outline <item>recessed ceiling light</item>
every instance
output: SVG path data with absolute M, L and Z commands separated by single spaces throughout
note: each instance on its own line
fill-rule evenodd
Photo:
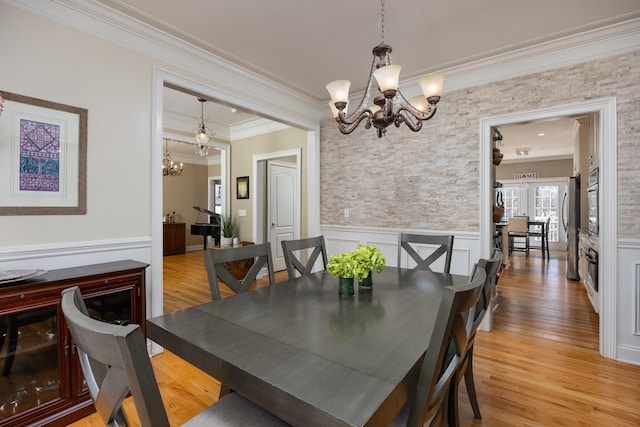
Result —
M 538 136 L 543 137 L 541 136 L 545 136 L 545 133 L 538 133 Z

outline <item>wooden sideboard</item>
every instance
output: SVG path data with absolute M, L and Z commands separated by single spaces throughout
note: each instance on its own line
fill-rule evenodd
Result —
M 141 325 L 146 335 L 145 284 L 145 272 L 148 264 L 128 260 L 53 270 L 33 279 L 0 285 L 0 366 L 3 372 L 0 378 L 0 426 L 64 426 L 94 412 L 94 407 L 84 381 L 77 354 L 60 308 L 61 290 L 73 286 L 79 286 L 92 317 L 115 323 L 133 322 Z
M 163 256 L 178 254 L 184 254 L 186 247 L 186 223 L 163 223 Z

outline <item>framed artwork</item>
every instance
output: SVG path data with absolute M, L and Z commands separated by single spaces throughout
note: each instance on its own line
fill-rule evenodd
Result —
M 0 215 L 86 215 L 86 167 L 88 110 L 81 108 L 11 93 L 0 91 L 0 181 L 8 184 L 0 186 Z
M 237 177 L 237 199 L 249 199 L 249 179 L 248 175 L 243 177 Z

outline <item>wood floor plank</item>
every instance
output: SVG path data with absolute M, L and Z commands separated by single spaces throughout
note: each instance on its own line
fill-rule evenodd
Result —
M 552 260 L 544 261 L 534 254 L 527 259 L 519 253 L 511 257 L 511 265 L 500 278 L 498 303 L 492 332 L 479 331 L 474 350 L 474 367 L 476 387 L 483 419 L 474 419 L 463 382 L 460 388 L 460 418 L 462 426 L 533 426 L 640 426 L 640 367 L 599 357 L 598 316 L 593 310 L 582 285 L 565 278 L 564 253 L 552 253 Z M 151 358 L 172 425 L 179 425 L 216 400 L 220 383 L 173 355 L 167 352 Z M 202 251 L 164 257 L 165 312 L 170 312 L 210 300 Z M 97 417 L 92 415 L 72 425 L 78 427 L 98 426 Z M 286 279 L 286 273 L 278 273 L 276 280 Z M 223 295 L 230 295 L 232 291 L 223 289 Z

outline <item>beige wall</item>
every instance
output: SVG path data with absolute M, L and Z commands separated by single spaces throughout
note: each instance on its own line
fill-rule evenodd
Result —
M 362 126 L 349 136 L 340 135 L 333 118 L 321 123 L 320 170 L 321 224 L 441 230 L 479 231 L 480 188 L 479 181 L 479 124 L 481 119 L 516 112 L 545 108 L 599 98 L 617 97 L 618 235 L 630 238 L 640 238 L 640 222 L 637 218 L 639 202 L 637 194 L 640 187 L 640 115 L 637 110 L 640 99 L 640 50 L 628 54 L 455 91 L 444 94 L 434 118 L 426 123 L 421 132 L 413 133 L 404 126 L 400 128 L 390 127 L 385 138 L 377 139 L 373 130 L 367 130 Z M 350 208 L 350 218 L 344 218 L 343 209 Z
M 28 96 L 88 109 L 87 174 L 87 214 L 75 216 L 22 216 L 0 217 L 0 246 L 7 246 L 112 239 L 150 235 L 150 174 L 151 88 L 152 62 L 140 54 L 88 36 L 38 17 L 26 14 L 0 3 L 0 51 L 3 59 L 0 68 L 0 83 L 2 90 Z M 8 169 L 0 172 L 0 183 L 8 183 Z
M 255 196 L 253 189 L 256 181 L 253 175 L 253 155 L 271 153 L 300 148 L 301 152 L 301 167 L 302 181 L 299 185 L 301 189 L 305 189 L 307 185 L 306 174 L 308 170 L 307 155 L 307 135 L 306 131 L 294 128 L 289 128 L 262 135 L 233 141 L 231 151 L 231 179 L 232 183 L 231 200 L 232 211 L 237 219 L 237 231 L 239 239 L 243 241 L 252 241 L 252 226 L 253 220 L 252 201 Z M 250 199 L 236 200 L 236 177 L 250 176 Z M 307 236 L 307 196 L 306 191 L 301 191 L 301 214 L 302 218 L 301 229 L 302 238 Z M 246 217 L 238 217 L 237 214 L 239 209 L 244 209 L 248 212 Z
M 565 159 L 563 160 L 552 160 L 532 162 L 506 163 L 508 164 L 502 163 L 496 167 L 496 180 L 515 179 L 515 173 L 532 172 L 538 172 L 538 178 L 544 178 L 567 177 L 572 176 L 573 168 L 573 161 L 570 159 Z

